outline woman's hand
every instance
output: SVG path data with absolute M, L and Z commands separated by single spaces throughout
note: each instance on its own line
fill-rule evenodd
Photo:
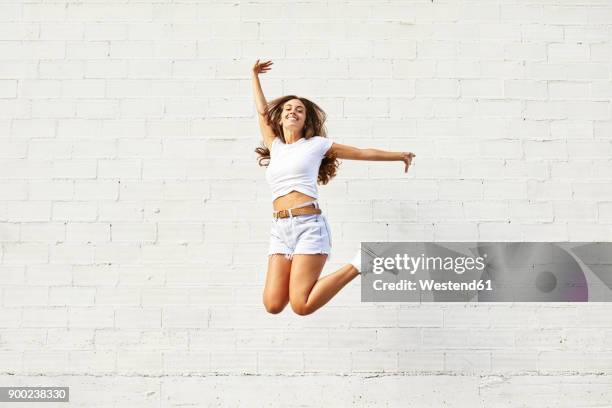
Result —
M 410 152 L 401 152 L 401 159 L 404 163 L 405 161 L 405 172 L 408 172 L 408 168 L 411 164 L 412 160 L 413 157 L 417 157 L 416 156 L 414 153 Z
M 257 75 L 260 73 L 264 73 L 271 69 L 269 66 L 273 64 L 269 59 L 269 61 L 260 63 L 260 62 L 259 58 L 252 69 L 253 73 L 253 75 Z

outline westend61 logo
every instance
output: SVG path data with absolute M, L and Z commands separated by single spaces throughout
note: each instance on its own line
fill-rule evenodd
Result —
M 541 301 L 565 302 L 612 301 L 612 243 L 604 242 L 585 243 L 555 242 L 425 242 L 421 243 L 407 242 L 365 242 L 361 244 L 362 254 L 362 301 L 397 301 L 422 302 L 439 301 L 446 302 L 459 301 L 482 302 L 515 301 L 522 302 Z

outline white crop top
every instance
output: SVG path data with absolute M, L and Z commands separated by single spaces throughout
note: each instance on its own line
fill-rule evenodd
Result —
M 321 161 L 333 143 L 329 138 L 320 136 L 314 136 L 309 139 L 302 137 L 293 143 L 287 144 L 283 143 L 280 137 L 275 137 L 270 149 L 270 161 L 266 171 L 266 178 L 272 191 L 273 200 L 294 190 L 301 192 L 314 198 L 318 198 L 317 181 Z

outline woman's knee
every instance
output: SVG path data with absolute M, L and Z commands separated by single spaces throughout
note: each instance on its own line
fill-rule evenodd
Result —
M 292 301 L 290 302 L 292 310 L 296 313 L 296 314 L 304 316 L 305 315 L 311 314 L 312 312 L 305 302 L 301 301 Z
M 280 302 L 277 300 L 270 300 L 264 299 L 263 303 L 267 312 L 273 314 L 277 314 L 281 312 L 285 309 L 286 303 Z

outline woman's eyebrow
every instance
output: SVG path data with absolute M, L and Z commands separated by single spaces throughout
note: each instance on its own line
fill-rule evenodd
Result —
M 292 106 L 291 104 L 286 104 L 285 107 Z M 303 106 L 297 106 L 297 108 L 303 108 Z

